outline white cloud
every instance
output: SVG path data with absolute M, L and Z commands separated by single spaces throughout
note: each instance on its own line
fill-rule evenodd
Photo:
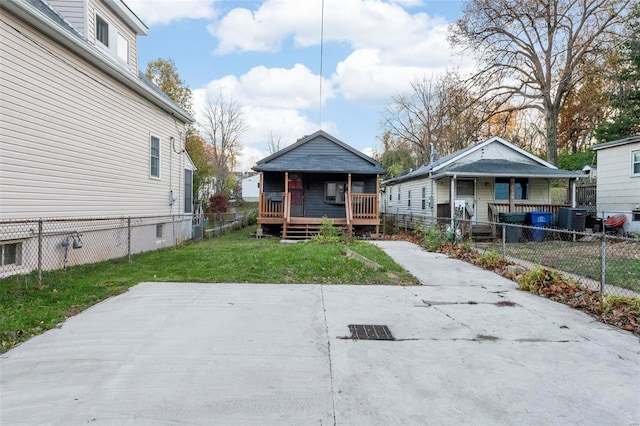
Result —
M 273 108 L 317 109 L 320 101 L 319 93 L 320 83 L 320 78 L 304 65 L 296 64 L 291 69 L 281 68 L 268 68 L 264 66 L 258 66 L 251 69 L 246 73 L 238 77 L 230 75 L 211 82 L 207 85 L 207 90 L 210 95 L 216 95 L 220 92 L 233 94 L 234 99 L 243 105 L 250 106 L 266 106 Z M 331 82 L 323 78 L 323 92 L 322 99 L 323 103 L 335 97 Z
M 236 8 L 207 28 L 217 38 L 219 43 L 215 53 L 222 54 L 243 51 L 275 52 L 280 50 L 285 39 L 292 36 L 297 47 L 306 47 L 320 44 L 321 16 L 320 2 L 314 3 L 317 7 L 310 7 L 310 2 L 298 1 L 267 0 L 255 11 L 243 8 Z M 370 1 L 360 0 L 326 0 L 324 11 L 324 42 L 346 43 L 356 48 L 393 48 L 397 45 L 425 37 L 425 31 L 436 25 L 446 25 L 445 21 L 439 18 L 431 18 L 425 13 L 409 14 L 401 5 L 377 0 Z M 405 5 L 417 3 L 412 0 L 406 0 L 399 2 Z
M 167 24 L 174 20 L 189 19 L 213 19 L 217 17 L 213 5 L 216 0 L 126 0 L 126 3 L 130 8 L 146 25 L 151 26 L 157 24 Z
M 352 48 L 351 53 L 339 62 L 331 78 L 331 84 L 322 84 L 333 89 L 323 97 L 327 99 L 340 95 L 350 102 L 384 102 L 392 95 L 408 89 L 411 80 L 427 75 L 436 75 L 451 67 L 465 69 L 474 67 L 469 59 L 454 58 L 447 39 L 447 23 L 444 19 L 431 17 L 424 12 L 410 13 L 405 7 L 422 5 L 422 0 L 393 0 L 389 2 L 378 0 L 326 0 L 324 23 L 325 55 L 331 55 L 332 42 Z M 217 54 L 245 51 L 277 52 L 290 37 L 299 48 L 318 45 L 320 41 L 320 11 L 310 7 L 308 2 L 295 1 L 267 0 L 255 11 L 235 8 L 208 29 L 218 38 Z M 257 82 L 283 82 L 285 86 L 292 83 L 286 78 L 296 72 L 312 76 L 311 72 L 303 65 L 296 65 L 295 69 L 282 71 L 257 67 L 242 77 L 242 87 L 252 87 L 251 96 L 260 98 L 260 86 Z M 314 99 L 313 90 L 317 90 L 317 84 L 299 75 L 293 81 L 301 84 L 296 91 L 299 95 L 271 100 L 276 106 L 285 99 L 289 106 L 299 108 Z M 274 97 L 279 95 L 278 90 L 270 90 Z M 290 93 L 287 88 L 283 88 L 284 93 Z

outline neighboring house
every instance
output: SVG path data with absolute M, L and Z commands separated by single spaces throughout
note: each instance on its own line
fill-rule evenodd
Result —
M 556 179 L 569 179 L 573 195 L 575 179 L 580 178 L 583 174 L 560 169 L 530 153 L 498 137 L 493 137 L 443 157 L 406 174 L 383 181 L 384 190 L 382 204 L 384 212 L 396 214 L 412 214 L 432 219 L 461 217 L 472 222 L 497 222 L 501 212 L 519 212 L 542 211 L 557 213 L 559 206 L 552 205 L 551 194 L 551 180 Z
M 623 214 L 627 217 L 622 229 L 628 233 L 640 234 L 640 135 L 595 145 L 591 148 L 597 153 L 598 174 L 597 183 L 597 199 L 596 203 L 598 217 L 605 219 L 616 214 Z
M 1 0 L 0 5 L 0 103 L 0 221 L 45 218 L 112 218 L 166 216 L 162 219 L 138 220 L 131 243 L 133 253 L 173 245 L 190 237 L 192 207 L 190 197 L 193 166 L 184 149 L 185 126 L 194 120 L 138 71 L 137 57 L 137 36 L 146 34 L 147 28 L 121 0 Z M 1 244 L 24 253 L 18 257 L 25 272 L 33 269 L 33 234 L 4 234 L 0 228 Z M 83 262 L 103 260 L 100 250 L 90 250 L 89 241 L 102 241 L 97 238 L 85 238 Z M 60 235 L 48 230 L 51 250 L 60 250 Z M 46 264 L 43 269 L 56 269 L 60 264 Z M 100 233 L 99 226 L 90 232 Z M 76 229 L 68 224 L 64 228 Z
M 252 202 L 256 202 L 259 200 L 259 196 L 260 174 L 255 174 L 250 176 L 243 178 L 241 182 L 241 193 L 243 201 Z
M 386 172 L 380 163 L 337 139 L 323 131 L 319 131 L 259 161 L 253 169 L 260 172 L 260 191 L 258 224 L 265 232 L 281 234 L 285 238 L 308 238 L 317 232 L 323 217 L 331 219 L 334 225 L 344 227 L 348 233 L 366 233 L 379 231 L 379 176 Z

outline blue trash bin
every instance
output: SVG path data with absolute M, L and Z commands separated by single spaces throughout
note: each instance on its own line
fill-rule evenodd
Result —
M 547 212 L 531 212 L 527 214 L 527 222 L 531 225 L 538 228 L 543 228 L 551 226 L 553 223 L 553 213 Z M 532 232 L 534 240 L 538 242 L 543 240 L 546 232 L 542 229 L 539 230 L 535 229 Z

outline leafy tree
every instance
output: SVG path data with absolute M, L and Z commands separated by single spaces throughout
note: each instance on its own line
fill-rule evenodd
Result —
M 575 153 L 569 151 L 565 149 L 561 150 L 558 155 L 558 166 L 562 169 L 569 170 L 578 171 L 582 170 L 585 165 L 594 165 L 596 158 L 595 152 L 589 148 L 584 151 L 580 151 Z
M 209 195 L 209 190 L 215 174 L 215 169 L 213 166 L 213 151 L 211 145 L 207 144 L 201 136 L 197 135 L 192 135 L 187 138 L 185 143 L 186 149 L 189 155 L 197 169 L 193 175 L 193 191 L 194 195 L 193 199 L 197 202 L 208 199 Z
M 550 163 L 557 164 L 557 138 L 559 114 L 568 96 L 591 69 L 588 65 L 603 54 L 611 46 L 633 0 L 469 0 L 466 4 L 463 14 L 452 28 L 450 40 L 456 45 L 462 46 L 476 53 L 484 67 L 473 78 L 477 85 L 486 88 L 486 96 L 507 96 L 522 109 L 531 108 L 538 110 L 544 117 L 547 158 Z
M 596 129 L 596 137 L 601 141 L 608 141 L 622 138 L 633 135 L 640 134 L 640 4 L 636 4 L 631 13 L 627 24 L 623 42 L 619 50 L 618 73 L 612 78 L 617 90 L 610 94 L 610 103 L 615 112 L 613 119 Z
M 149 62 L 145 74 L 148 78 L 170 98 L 187 112 L 193 115 L 192 106 L 192 92 L 190 88 L 180 77 L 177 68 L 173 59 L 165 59 L 159 58 Z
M 216 193 L 230 195 L 235 187 L 235 177 L 233 173 L 236 164 L 236 160 L 241 150 L 240 138 L 247 128 L 239 104 L 230 97 L 225 97 L 221 92 L 214 101 L 207 104 L 204 111 L 204 122 L 201 126 L 205 138 L 212 147 L 213 165 L 216 171 L 214 184 Z

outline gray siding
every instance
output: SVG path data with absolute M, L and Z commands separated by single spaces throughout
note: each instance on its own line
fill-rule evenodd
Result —
M 319 165 L 315 170 L 332 170 L 336 167 L 344 171 L 349 171 L 344 166 L 348 166 L 366 169 L 372 167 L 372 163 L 358 156 L 324 137 L 319 136 L 269 161 L 270 166 L 277 167 L 283 170 L 296 171 L 300 171 L 307 170 L 315 165 Z

